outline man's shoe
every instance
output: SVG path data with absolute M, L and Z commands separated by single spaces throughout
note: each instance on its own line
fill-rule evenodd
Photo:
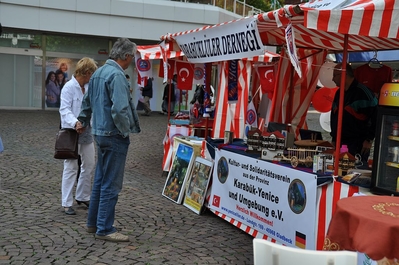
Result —
M 86 232 L 89 233 L 95 233 L 97 229 L 96 227 L 86 227 Z
M 129 237 L 118 232 L 114 232 L 114 233 L 103 236 L 99 235 L 96 234 L 95 237 L 97 239 L 114 242 L 129 242 Z
M 95 233 L 97 229 L 96 227 L 86 227 L 86 232 L 89 233 Z M 116 232 L 119 232 L 123 229 L 116 227 L 114 228 L 118 231 Z
M 72 207 L 64 207 L 64 210 L 65 214 L 70 215 L 76 215 L 76 213 Z
M 86 227 L 86 232 L 91 234 L 95 234 L 93 233 L 97 232 L 97 227 L 88 227 L 90 226 Z M 116 227 L 115 226 L 116 232 L 118 232 L 122 231 L 122 228 Z

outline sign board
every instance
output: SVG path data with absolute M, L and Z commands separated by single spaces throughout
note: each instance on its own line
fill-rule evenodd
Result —
M 310 249 L 316 249 L 316 202 L 317 182 L 316 175 L 276 164 L 227 151 L 216 149 L 211 194 L 209 205 L 210 209 L 226 215 L 276 240 L 282 244 L 289 246 Z
M 351 2 L 355 2 L 352 0 L 346 0 L 342 1 L 332 0 L 312 0 L 300 6 L 322 10 L 331 9 L 336 9 L 344 6 Z
M 256 56 L 265 54 L 265 47 L 262 43 L 257 26 L 256 18 L 252 17 L 253 18 L 245 18 L 228 24 L 224 24 L 223 27 L 217 26 L 212 27 L 205 30 L 200 30 L 174 37 L 180 48 L 189 61 L 193 63 L 203 63 L 219 61 L 225 61 L 246 58 L 250 58 Z

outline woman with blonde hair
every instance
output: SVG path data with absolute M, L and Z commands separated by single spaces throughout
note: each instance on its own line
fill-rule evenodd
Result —
M 72 77 L 64 86 L 61 92 L 61 105 L 59 110 L 61 118 L 61 128 L 76 128 L 77 118 L 80 112 L 84 94 L 87 92 L 89 80 L 97 68 L 96 62 L 92 58 L 84 57 L 77 63 L 75 72 Z M 91 188 L 92 173 L 95 165 L 95 152 L 93 138 L 91 134 L 91 129 L 89 124 L 87 129 L 79 135 L 78 148 L 81 159 L 80 174 L 77 184 L 75 198 L 78 204 L 83 204 L 89 207 Z M 79 166 L 76 159 L 66 159 L 64 162 L 64 168 L 62 178 L 62 204 L 65 214 L 71 215 L 75 215 L 76 213 L 72 206 L 73 204 L 73 190 L 77 177 Z
M 62 72 L 64 76 L 66 81 L 68 81 L 68 66 L 66 62 L 62 62 L 60 65 L 58 70 Z

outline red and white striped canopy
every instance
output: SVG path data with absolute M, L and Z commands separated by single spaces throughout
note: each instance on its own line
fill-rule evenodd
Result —
M 142 59 L 150 60 L 157 59 L 163 59 L 161 50 L 160 45 L 144 45 L 142 46 L 137 46 L 137 50 L 140 54 Z M 181 50 L 177 51 L 175 51 L 167 49 L 166 53 L 168 58 L 172 58 L 179 57 L 184 55 L 182 51 Z M 167 47 L 171 44 L 170 43 L 166 43 Z
M 243 58 L 243 60 L 251 61 L 255 63 L 258 62 L 263 62 L 265 63 L 274 61 L 273 60 L 273 58 L 280 57 L 280 55 L 279 54 L 268 51 L 267 51 L 262 55 L 260 55 L 249 58 Z
M 208 30 L 213 30 L 218 27 L 220 32 L 228 32 L 233 24 L 241 25 L 246 22 L 250 25 L 255 18 L 262 45 L 273 46 L 286 46 L 286 29 L 288 25 L 292 25 L 296 47 L 299 51 L 319 49 L 324 52 L 363 51 L 390 50 L 399 49 L 399 0 L 356 0 L 352 3 L 346 4 L 351 0 L 339 2 L 339 0 L 320 0 L 298 5 L 287 5 L 280 9 L 250 17 L 240 19 L 187 31 L 161 36 L 161 40 L 166 40 L 177 48 L 176 39 L 181 39 L 182 35 L 191 34 L 196 35 L 200 33 L 206 35 Z M 285 109 L 283 104 L 291 100 L 289 93 L 281 94 L 280 98 L 273 99 L 275 107 L 272 119 L 293 124 L 299 128 L 307 126 L 303 122 L 304 114 L 314 90 L 309 91 L 309 87 L 314 88 L 319 69 L 315 67 L 305 81 L 301 83 L 300 88 L 303 98 L 299 101 L 305 106 L 297 108 L 293 106 L 290 110 Z M 320 67 L 324 61 L 318 57 L 313 62 L 309 62 L 309 65 Z M 286 71 L 279 70 L 278 84 L 285 80 Z M 321 4 L 325 6 L 321 8 L 312 7 Z M 346 38 L 348 42 L 344 48 Z M 296 85 L 295 78 L 292 84 Z M 274 89 L 280 92 L 279 87 Z M 328 10 L 326 6 L 332 6 Z M 248 80 L 242 80 L 244 84 Z M 310 59 L 305 57 L 303 59 Z
M 161 50 L 160 45 L 144 45 L 142 46 L 137 46 L 137 50 L 140 54 L 142 59 L 150 60 L 157 59 L 162 59 L 162 54 Z M 267 51 L 262 55 L 256 56 L 249 58 L 242 58 L 249 61 L 256 62 L 270 62 L 276 57 L 280 57 L 280 55 L 272 52 Z M 179 51 L 168 50 L 166 51 L 168 59 L 177 57 L 184 56 L 184 55 L 183 51 L 179 50 Z M 168 46 L 172 43 L 168 43 L 166 45 Z
M 353 3 L 334 9 L 319 9 L 308 7 L 310 5 L 304 4 L 298 6 L 292 5 L 287 5 L 280 9 L 261 14 L 256 15 L 260 35 L 264 45 L 274 45 L 278 46 L 286 44 L 285 33 L 285 26 L 291 22 L 293 26 L 295 34 L 295 43 L 297 48 L 313 48 L 326 49 L 330 51 L 341 52 L 344 50 L 344 35 L 349 33 L 348 51 L 385 50 L 399 49 L 399 0 L 358 0 Z M 207 26 L 193 30 L 164 35 L 160 39 L 169 40 L 173 40 L 174 37 L 194 32 L 203 31 L 209 28 L 220 27 L 248 18 L 240 19 L 211 26 Z
M 373 37 L 398 39 L 399 35 L 398 29 L 399 5 L 399 1 L 391 0 L 358 0 L 353 3 L 336 10 L 320 10 L 303 7 L 302 9 L 305 13 L 305 26 L 308 28 L 344 34 L 356 35 Z
M 349 34 L 348 51 L 381 50 L 399 49 L 399 35 L 398 31 L 399 21 L 399 1 L 395 0 L 358 0 L 351 4 L 337 9 L 326 9 L 322 10 L 308 7 L 304 4 L 300 6 L 286 6 L 281 9 L 263 14 L 258 14 L 258 26 L 263 43 L 278 45 L 286 44 L 284 26 L 290 22 L 294 25 L 295 33 L 295 42 L 297 47 L 310 47 L 323 49 L 327 49 L 331 51 L 344 51 L 344 35 Z

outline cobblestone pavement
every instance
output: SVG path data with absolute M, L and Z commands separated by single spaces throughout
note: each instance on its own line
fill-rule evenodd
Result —
M 129 235 L 131 241 L 126 243 L 115 243 L 96 240 L 93 235 L 84 231 L 87 214 L 85 206 L 75 206 L 78 215 L 68 216 L 64 214 L 60 202 L 61 194 L 60 190 L 63 162 L 53 158 L 54 142 L 59 123 L 59 115 L 57 111 L 34 111 L 0 110 L 0 133 L 5 149 L 0 156 L 0 264 L 146 264 L 150 265 L 165 264 L 253 264 L 252 237 L 208 211 L 201 215 L 197 215 L 182 205 L 177 205 L 161 195 L 165 179 L 161 168 L 163 153 L 162 141 L 167 127 L 167 117 L 156 113 L 149 117 L 140 117 L 142 133 L 130 135 L 131 143 L 126 166 L 123 190 L 120 195 L 116 210 L 116 226 L 122 228 L 124 233 Z M 319 114 L 311 111 L 308 115 L 309 129 L 321 130 L 318 120 Z
M 122 228 L 124 233 L 129 235 L 131 242 L 115 243 L 96 240 L 93 235 L 84 231 L 87 214 L 85 206 L 75 206 L 78 215 L 68 216 L 63 213 L 60 188 L 63 163 L 53 158 L 54 142 L 59 123 L 59 115 L 57 111 L 46 111 L 0 110 L 0 133 L 5 149 L 0 156 L 0 264 L 176 264 L 253 264 L 252 237 L 208 211 L 201 215 L 196 214 L 182 205 L 177 205 L 161 195 L 165 179 L 162 175 L 163 138 L 166 130 L 167 117 L 156 113 L 149 117 L 140 117 L 142 133 L 130 137 L 131 143 L 126 166 L 123 190 L 120 195 L 116 210 L 116 226 Z

